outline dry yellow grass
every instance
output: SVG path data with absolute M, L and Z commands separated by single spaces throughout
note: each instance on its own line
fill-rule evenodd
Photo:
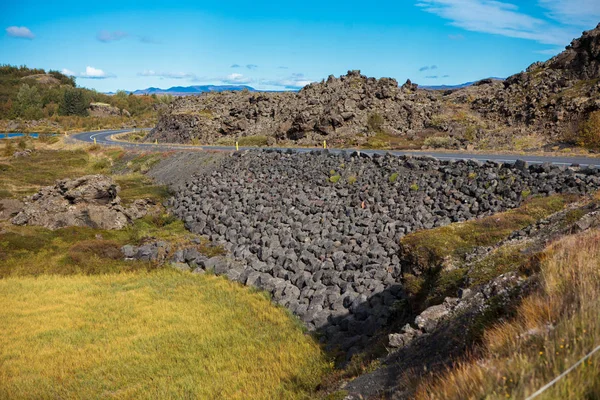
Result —
M 329 366 L 319 348 L 310 337 L 304 335 L 296 322 L 282 309 L 274 307 L 267 298 L 222 278 L 162 270 L 149 273 L 144 272 L 93 276 L 49 276 L 0 279 L 0 398 L 23 399 L 159 398 L 164 399 L 241 399 L 308 398 Z
M 574 364 L 590 351 L 600 344 L 600 239 L 600 230 L 589 232 L 565 238 L 546 249 L 541 265 L 542 286 L 540 291 L 525 299 L 517 310 L 517 316 L 514 320 L 497 325 L 484 333 L 483 357 L 460 363 L 447 373 L 421 385 L 416 395 L 416 399 L 524 399 Z M 569 374 L 537 399 L 600 399 L 600 359 L 596 355 Z

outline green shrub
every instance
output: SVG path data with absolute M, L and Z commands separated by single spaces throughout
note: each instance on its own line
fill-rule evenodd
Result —
M 336 183 L 341 179 L 341 176 L 338 174 L 331 176 L 329 179 L 330 182 L 335 184 Z
M 587 120 L 582 124 L 580 128 L 579 133 L 577 140 L 577 144 L 584 147 L 591 148 L 600 148 L 600 111 L 597 111 L 590 114 Z
M 355 176 L 349 176 L 347 180 L 348 184 L 352 185 L 357 182 L 357 177 Z
M 92 165 L 92 169 L 96 172 L 108 172 L 111 166 L 111 162 L 110 159 L 106 158 L 100 158 Z
M 399 174 L 397 173 L 393 173 L 389 178 L 389 182 L 392 183 L 396 182 L 398 178 Z
M 446 136 L 441 136 L 443 137 L 430 137 L 425 139 L 424 144 L 425 146 L 435 148 L 449 148 L 451 144 L 452 141 L 450 137 Z
M 250 136 L 242 137 L 238 139 L 238 144 L 241 146 L 254 146 L 258 147 L 267 146 L 268 142 L 268 137 L 263 135 L 257 135 L 253 136 Z
M 419 187 L 417 183 L 413 183 L 410 187 L 410 190 L 413 191 L 418 191 L 419 189 Z
M 384 118 L 379 114 L 377 113 L 373 113 L 369 115 L 367 123 L 369 130 L 375 133 L 379 133 L 383 132 L 383 130 Z

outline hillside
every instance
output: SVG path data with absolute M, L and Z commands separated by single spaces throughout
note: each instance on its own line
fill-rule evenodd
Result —
M 597 144 L 580 140 L 579 134 L 594 111 L 600 110 L 600 25 L 571 43 L 564 52 L 544 63 L 535 63 L 526 70 L 503 81 L 487 79 L 456 90 L 422 90 L 408 80 L 402 87 L 391 78 L 369 78 L 354 70 L 338 78 L 330 76 L 327 80 L 309 85 L 297 93 L 213 93 L 177 99 L 161 117 L 147 140 L 188 143 L 194 140 L 204 143 L 229 143 L 240 137 L 264 137 L 266 143 L 295 143 L 303 145 L 316 145 L 326 140 L 333 146 L 359 146 L 383 148 L 419 148 L 424 145 L 460 149 L 471 147 L 483 149 L 490 148 L 525 149 L 563 143 L 576 143 L 593 147 Z
M 82 129 L 92 129 L 129 126 L 147 126 L 155 122 L 158 109 L 172 100 L 172 96 L 133 95 L 121 91 L 111 96 L 96 91 L 76 86 L 75 77 L 67 76 L 57 71 L 48 71 L 8 65 L 1 65 L 0 70 L 0 131 L 62 131 Z

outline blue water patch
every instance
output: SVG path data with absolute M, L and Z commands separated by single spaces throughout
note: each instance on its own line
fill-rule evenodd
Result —
M 11 139 L 20 138 L 27 135 L 31 138 L 37 139 L 41 135 L 38 133 L 27 133 L 29 134 L 22 133 L 18 133 L 14 132 L 16 133 L 0 133 L 0 139 Z M 58 134 L 41 134 L 44 135 L 51 136 L 55 136 Z

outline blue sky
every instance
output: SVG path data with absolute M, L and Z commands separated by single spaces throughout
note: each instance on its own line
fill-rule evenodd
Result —
M 64 1 L 2 0 L 0 6 L 0 63 L 63 70 L 76 76 L 79 85 L 103 91 L 132 90 L 153 86 L 162 88 L 200 84 L 247 84 L 256 88 L 282 90 L 297 87 L 354 69 L 360 69 L 367 76 L 396 78 L 401 84 L 408 78 L 422 85 L 456 84 L 492 76 L 504 77 L 523 70 L 532 62 L 546 59 L 559 52 L 584 30 L 594 28 L 600 21 L 600 0 L 532 0 L 528 1 L 458 0 L 399 0 L 395 1 L 307 0 L 302 2 L 228 1 L 211 0 L 207 1 L 134 2 L 106 0 L 102 2 Z

